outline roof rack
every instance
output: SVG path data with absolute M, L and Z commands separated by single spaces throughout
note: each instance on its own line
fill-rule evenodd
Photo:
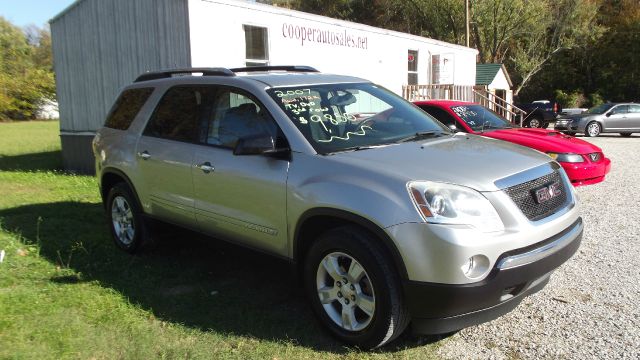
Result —
M 134 82 L 139 82 L 173 77 L 173 75 L 181 74 L 185 74 L 202 73 L 202 76 L 235 76 L 234 72 L 226 68 L 185 68 L 183 69 L 172 69 L 160 71 L 152 72 L 148 72 L 138 76 Z
M 256 66 L 237 68 L 230 69 L 233 73 L 242 72 L 258 72 L 275 71 L 298 72 L 320 72 L 314 68 L 309 66 L 297 65 L 293 65 L 291 66 Z
M 190 75 L 194 73 L 200 73 L 204 76 L 235 76 L 235 73 L 240 72 L 260 72 L 275 71 L 298 72 L 320 72 L 316 69 L 309 66 L 304 66 L 297 65 L 293 66 L 257 66 L 237 68 L 230 69 L 224 68 L 194 68 L 172 69 L 153 72 L 148 72 L 138 76 L 134 82 L 138 82 L 169 78 L 179 74 Z

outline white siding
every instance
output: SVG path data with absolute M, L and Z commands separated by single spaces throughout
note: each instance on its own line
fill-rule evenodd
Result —
M 451 54 L 454 60 L 453 83 L 457 85 L 474 85 L 476 50 L 435 40 L 339 20 L 271 6 L 240 1 L 218 0 L 189 0 L 191 55 L 193 66 L 212 66 L 237 67 L 245 65 L 245 44 L 243 24 L 268 28 L 270 65 L 310 65 L 324 72 L 357 76 L 379 83 L 400 95 L 402 91 L 402 86 L 407 84 L 407 64 L 408 50 L 418 50 L 419 84 L 430 84 L 431 68 L 431 55 Z M 287 26 L 317 30 L 316 34 L 327 31 L 339 34 L 345 33 L 354 38 L 367 38 L 366 48 L 342 46 L 290 38 Z
M 190 67 L 190 57 L 187 0 L 86 0 L 75 3 L 51 21 L 54 61 L 60 116 L 61 131 L 71 133 L 96 130 L 103 124 L 105 116 L 122 86 L 130 84 L 133 79 L 144 71 L 173 67 Z

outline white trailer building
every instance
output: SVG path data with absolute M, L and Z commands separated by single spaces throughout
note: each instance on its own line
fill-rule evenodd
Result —
M 102 126 L 105 117 L 120 88 L 144 72 L 170 68 L 195 67 L 239 67 L 255 65 L 310 65 L 324 72 L 352 75 L 375 81 L 400 95 L 407 84 L 441 84 L 474 86 L 476 78 L 476 50 L 435 40 L 252 2 L 227 0 L 79 0 L 50 21 L 51 25 L 60 117 L 63 160 L 67 169 L 83 172 L 93 172 L 93 158 L 90 145 L 95 130 Z

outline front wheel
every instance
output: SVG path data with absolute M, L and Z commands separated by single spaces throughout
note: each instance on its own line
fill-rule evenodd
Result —
M 363 349 L 370 349 L 380 347 L 393 340 L 403 332 L 409 321 L 409 314 L 403 301 L 399 277 L 380 244 L 378 239 L 357 228 L 349 227 L 341 227 L 322 234 L 310 248 L 305 260 L 304 273 L 305 289 L 313 309 L 323 326 L 340 340 Z
M 114 241 L 118 247 L 130 253 L 134 253 L 140 250 L 146 238 L 146 230 L 140 209 L 135 198 L 128 186 L 124 183 L 118 183 L 112 187 L 108 193 L 106 207 L 108 220 L 112 236 Z
M 599 135 L 601 131 L 601 127 L 599 123 L 593 121 L 586 125 L 585 135 L 589 137 L 595 137 Z

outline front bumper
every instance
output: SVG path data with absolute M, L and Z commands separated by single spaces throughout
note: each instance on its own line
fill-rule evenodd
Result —
M 608 174 L 611 168 L 611 160 L 605 157 L 601 157 L 603 158 L 596 162 L 586 161 L 582 163 L 568 163 L 562 162 L 560 163 L 574 186 L 589 185 L 599 183 L 605 179 L 606 174 Z
M 542 289 L 549 280 L 550 273 L 570 258 L 577 250 L 581 241 L 583 230 L 582 218 L 578 218 L 573 224 L 561 232 L 541 242 L 502 254 L 487 277 L 475 283 L 456 285 L 411 281 L 407 280 L 404 284 L 405 297 L 411 313 L 413 330 L 418 333 L 427 334 L 440 334 L 458 330 L 473 325 L 492 320 L 510 311 L 518 305 L 524 297 Z
M 571 120 L 558 119 L 555 123 L 554 128 L 554 130 L 560 130 L 564 131 L 569 130 L 569 128 L 571 124 Z

